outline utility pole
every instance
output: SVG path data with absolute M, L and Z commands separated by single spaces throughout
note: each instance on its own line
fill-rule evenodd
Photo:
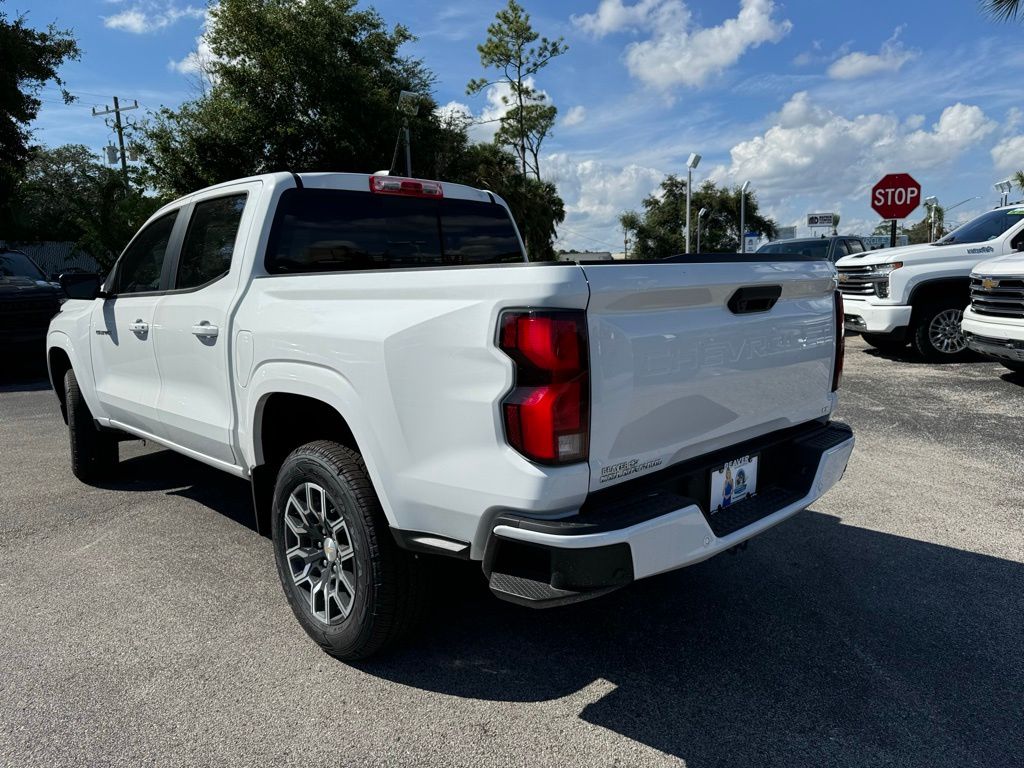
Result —
M 131 106 L 120 106 L 118 96 L 113 96 L 113 109 L 105 108 L 104 111 L 97 111 L 95 107 L 92 108 L 92 116 L 99 116 L 114 115 L 114 125 L 118 138 L 122 172 L 126 186 L 128 185 L 128 173 L 127 158 L 124 141 L 124 126 L 121 119 L 121 112 L 139 108 L 136 99 Z

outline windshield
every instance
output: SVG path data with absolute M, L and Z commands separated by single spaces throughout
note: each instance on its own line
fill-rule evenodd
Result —
M 968 222 L 932 244 L 938 246 L 943 245 L 985 242 L 998 237 L 1014 225 L 1024 220 L 1024 207 L 996 210 L 988 212 Z
M 45 276 L 34 263 L 24 254 L 16 252 L 1 252 L 0 257 L 0 277 L 8 278 L 13 277 L 21 277 L 33 280 L 45 280 Z
M 801 255 L 816 259 L 827 259 L 830 240 L 824 239 L 799 241 L 777 242 L 767 244 L 758 249 L 758 253 L 779 254 L 790 254 Z

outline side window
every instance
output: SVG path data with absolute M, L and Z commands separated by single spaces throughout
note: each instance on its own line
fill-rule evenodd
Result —
M 848 240 L 847 243 L 849 250 L 851 254 L 857 253 L 861 253 L 865 251 L 864 247 L 861 241 L 857 240 Z
M 247 197 L 244 193 L 203 201 L 195 204 L 182 247 L 174 288 L 179 289 L 196 288 L 219 278 L 229 271 L 242 215 Z
M 847 244 L 847 241 L 841 240 L 836 241 L 833 256 L 833 260 L 837 260 L 850 254 Z
M 154 221 L 140 232 L 122 255 L 119 261 L 112 292 L 116 294 L 127 294 L 154 291 L 159 290 L 162 270 L 170 238 L 178 212 L 174 211 Z

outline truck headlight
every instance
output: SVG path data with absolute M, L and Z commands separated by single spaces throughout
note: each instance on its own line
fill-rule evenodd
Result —
M 875 286 L 875 293 L 878 298 L 888 298 L 890 294 L 890 276 L 893 271 L 903 266 L 903 262 L 893 262 L 887 264 L 877 265 L 872 271 L 872 277 L 876 279 Z

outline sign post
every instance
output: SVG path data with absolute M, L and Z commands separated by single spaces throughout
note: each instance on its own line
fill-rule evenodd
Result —
M 885 175 L 872 189 L 871 196 L 871 205 L 881 218 L 891 220 L 890 247 L 895 247 L 897 234 L 897 219 L 904 219 L 919 205 L 921 198 L 921 188 L 919 183 L 908 174 L 903 173 Z

